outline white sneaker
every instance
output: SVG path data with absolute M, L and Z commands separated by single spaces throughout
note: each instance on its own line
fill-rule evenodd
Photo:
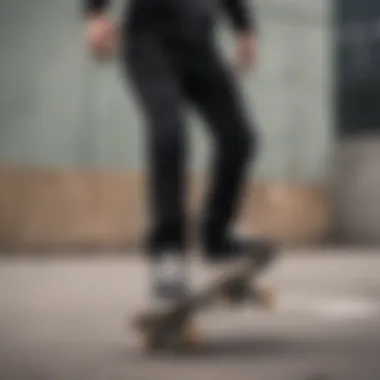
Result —
M 169 251 L 160 255 L 159 258 L 152 260 L 151 265 L 152 293 L 153 303 L 155 307 L 169 307 L 174 303 L 181 301 L 188 295 L 188 271 L 186 259 L 181 255 L 176 252 Z

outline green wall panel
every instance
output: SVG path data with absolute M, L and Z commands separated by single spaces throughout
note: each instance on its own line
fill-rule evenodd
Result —
M 118 62 L 102 65 L 94 63 L 87 55 L 83 45 L 83 29 L 78 0 L 34 0 L 28 4 L 25 0 L 6 0 L 2 9 L 0 28 L 0 160 L 1 164 L 20 164 L 42 167 L 76 166 L 83 167 L 139 170 L 144 167 L 144 128 L 142 119 Z M 330 1 L 326 0 L 257 0 L 261 33 L 261 63 L 259 72 L 241 80 L 247 108 L 257 121 L 262 139 L 262 147 L 256 174 L 262 178 L 273 179 L 289 178 L 310 181 L 324 180 L 328 175 L 329 150 L 331 141 L 330 102 L 330 51 L 331 39 L 329 23 Z M 198 116 L 190 113 L 188 124 L 191 139 L 192 167 L 198 169 L 205 167 L 209 153 L 209 139 Z M 228 30 L 221 24 L 220 43 L 229 58 L 233 57 L 233 41 Z M 117 1 L 116 8 L 121 6 L 122 1 Z

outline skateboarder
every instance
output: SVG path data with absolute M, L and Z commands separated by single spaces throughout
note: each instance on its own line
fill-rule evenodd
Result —
M 194 107 L 204 119 L 215 144 L 215 155 L 210 188 L 200 232 L 205 258 L 214 262 L 222 262 L 254 251 L 255 243 L 250 241 L 242 241 L 231 235 L 231 228 L 245 180 L 250 157 L 257 152 L 256 132 L 244 109 L 235 78 L 236 72 L 245 72 L 255 63 L 257 56 L 255 18 L 243 0 L 131 0 L 125 16 L 121 34 L 122 59 L 125 70 L 129 75 L 146 119 L 148 142 L 151 204 L 153 227 L 148 240 L 147 249 L 152 267 L 153 297 L 160 301 L 172 301 L 184 296 L 188 290 L 188 279 L 186 274 L 185 253 L 187 247 L 185 201 L 185 158 L 186 148 L 184 118 L 184 107 L 188 104 Z M 108 0 L 84 0 L 86 21 L 86 38 L 91 51 L 100 58 L 106 58 L 115 48 L 117 37 L 115 25 L 106 13 Z M 214 37 L 214 25 L 218 9 L 224 12 L 231 24 L 236 38 L 237 71 L 225 63 L 218 50 Z

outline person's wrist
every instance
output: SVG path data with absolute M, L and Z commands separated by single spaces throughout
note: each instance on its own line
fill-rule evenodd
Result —
M 235 24 L 235 33 L 239 34 L 243 34 L 252 35 L 256 34 L 256 30 L 255 26 L 250 23 L 242 22 Z
M 253 29 L 249 27 L 243 27 L 239 28 L 236 28 L 235 33 L 238 36 L 240 36 L 248 38 L 252 38 L 252 39 L 256 38 L 256 31 Z
M 103 11 L 92 10 L 92 11 L 87 12 L 85 16 L 86 20 L 90 21 L 104 18 L 105 16 L 105 12 Z

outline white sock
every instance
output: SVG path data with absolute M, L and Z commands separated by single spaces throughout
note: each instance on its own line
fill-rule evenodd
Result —
M 154 259 L 152 263 L 152 274 L 154 282 L 185 282 L 187 279 L 187 273 L 186 260 L 182 256 L 175 252 L 170 252 L 166 252 L 157 259 Z

